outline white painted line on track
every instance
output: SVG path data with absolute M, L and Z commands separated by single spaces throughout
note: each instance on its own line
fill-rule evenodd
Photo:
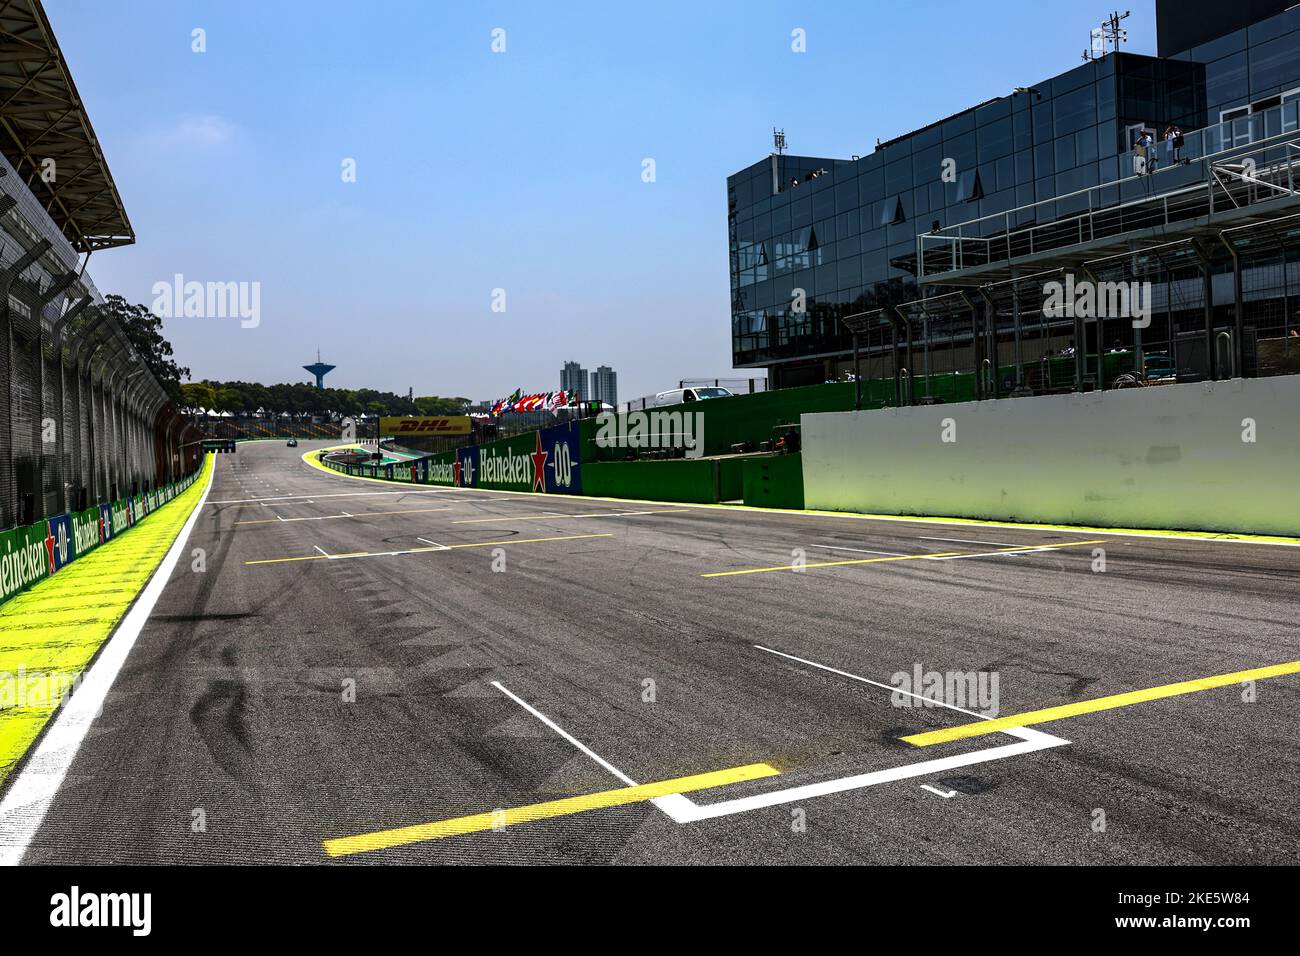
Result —
M 313 545 L 313 548 L 321 555 L 326 557 L 330 557 L 330 555 L 317 545 Z
M 102 713 L 104 702 L 178 562 L 215 480 L 217 456 L 200 500 L 140 595 L 99 651 L 81 683 L 55 715 L 36 748 L 9 787 L 0 806 L 0 865 L 9 866 L 20 864 L 41 825 L 95 719 Z
M 981 763 L 996 761 L 1069 744 L 1070 741 L 1027 727 L 1005 729 L 999 732 L 1018 738 L 1018 742 L 955 756 L 922 761 L 912 764 L 740 798 L 702 805 L 683 795 L 668 813 L 680 824 L 721 817 L 917 777 L 927 776 Z M 758 645 L 752 645 L 757 649 L 897 693 L 907 693 L 894 686 L 884 684 L 844 671 Z M 939 701 L 933 701 L 951 709 L 985 719 L 992 718 Z
M 977 764 L 1006 759 L 1068 744 L 1069 741 L 1026 728 L 1016 728 L 1001 731 L 1023 739 L 1018 742 L 971 753 L 924 761 L 913 764 L 741 798 L 701 806 L 683 795 L 681 799 L 694 808 L 682 817 L 674 816 L 681 823 L 721 817 L 838 793 L 944 772 Z
M 544 714 L 496 681 L 490 681 L 491 685 L 514 701 L 572 745 L 622 782 L 628 786 L 638 786 L 637 782 L 599 755 Z M 653 799 L 649 802 L 678 822 L 683 822 L 677 818 L 684 812 L 690 812 L 694 805 L 683 795 L 676 794 Z
M 417 537 L 416 540 L 417 540 L 443 550 L 451 550 L 448 546 L 442 544 L 423 537 Z
M 1026 547 L 1014 552 L 988 552 L 938 556 L 921 558 L 922 560 L 933 561 L 949 561 L 973 558 L 998 557 L 1017 557 L 1050 551 L 1056 551 L 1069 545 L 1046 545 L 1041 547 Z
M 946 793 L 928 784 L 921 785 L 921 789 L 928 791 L 944 799 L 949 799 L 956 795 L 956 791 L 952 790 Z
M 753 648 L 860 682 L 868 684 L 895 693 L 906 695 L 928 703 L 940 705 L 967 715 L 987 720 L 992 718 L 988 716 L 918 694 L 902 690 L 898 686 L 879 682 L 835 668 L 760 645 L 754 644 Z

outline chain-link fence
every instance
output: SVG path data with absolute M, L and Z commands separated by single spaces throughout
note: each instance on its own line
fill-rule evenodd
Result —
M 26 188 L 11 174 L 0 179 L 0 343 L 0 393 L 6 400 L 0 414 L 0 528 L 29 524 L 41 518 L 138 493 L 183 475 L 198 465 L 199 433 L 183 419 L 107 309 L 90 280 L 76 270 L 77 257 L 38 206 L 33 211 Z

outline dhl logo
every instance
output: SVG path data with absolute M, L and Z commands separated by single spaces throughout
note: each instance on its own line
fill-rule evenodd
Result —
M 419 419 L 407 420 L 400 422 L 397 431 L 403 433 L 418 431 L 451 431 L 455 426 L 451 420 L 446 418 L 433 418 L 431 419 Z
M 440 416 L 409 418 L 386 417 L 381 419 L 380 428 L 382 434 L 394 436 L 439 435 L 465 435 L 471 432 L 471 419 L 467 416 Z

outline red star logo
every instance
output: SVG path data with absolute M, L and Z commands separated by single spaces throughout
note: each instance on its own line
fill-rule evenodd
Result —
M 457 460 L 452 464 L 453 476 L 453 486 L 461 486 L 461 464 L 458 457 Z
M 536 434 L 536 451 L 529 456 L 533 459 L 534 471 L 532 488 L 536 490 L 539 486 L 542 492 L 546 491 L 544 468 L 549 453 L 542 449 L 541 434 L 539 430 Z
M 47 522 L 48 535 L 45 543 L 49 561 L 49 570 L 52 575 L 55 571 L 55 540 L 52 528 Z

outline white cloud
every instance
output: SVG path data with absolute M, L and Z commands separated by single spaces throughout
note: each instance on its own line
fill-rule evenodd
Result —
M 228 144 L 235 139 L 239 131 L 237 126 L 221 117 L 209 114 L 184 116 L 170 126 L 153 132 L 150 137 L 156 146 L 174 149 L 208 149 Z

